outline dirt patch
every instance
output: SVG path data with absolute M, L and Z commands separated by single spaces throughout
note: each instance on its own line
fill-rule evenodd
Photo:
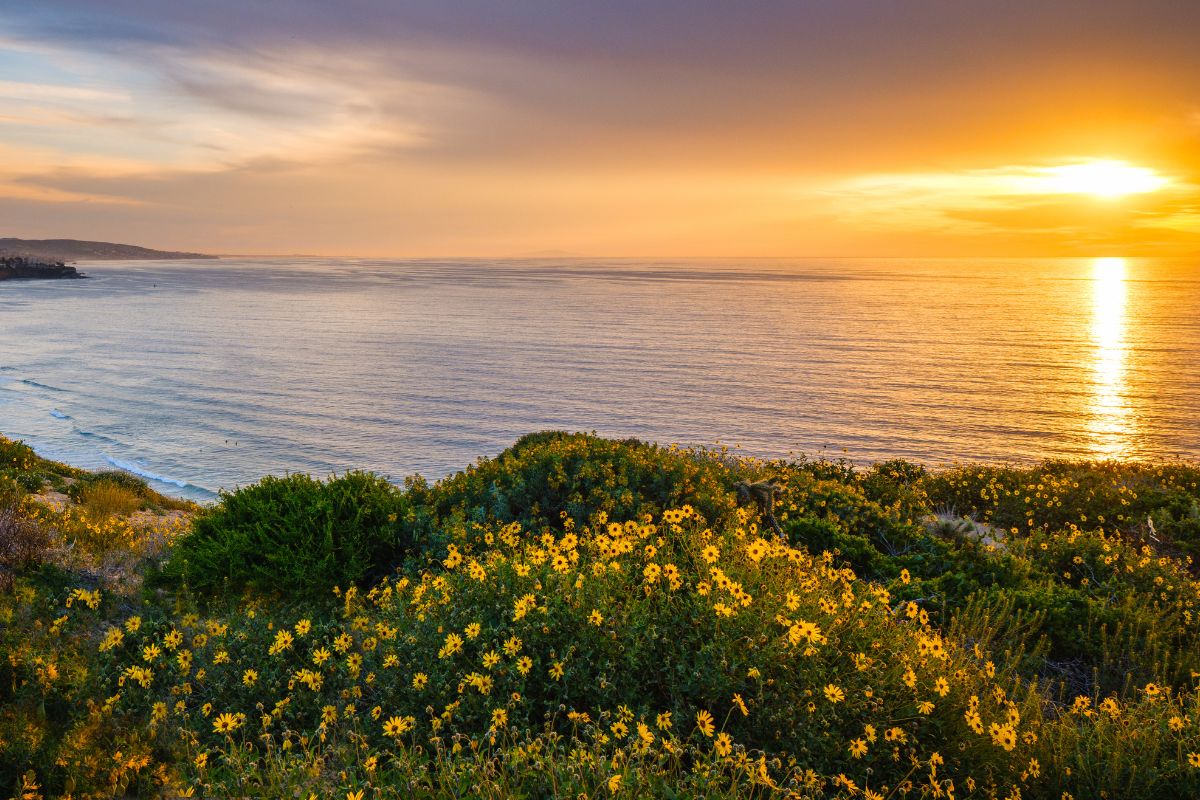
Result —
M 69 506 L 74 504 L 70 497 L 63 493 L 51 490 L 47 490 L 29 497 L 34 501 L 58 511 L 62 510 Z

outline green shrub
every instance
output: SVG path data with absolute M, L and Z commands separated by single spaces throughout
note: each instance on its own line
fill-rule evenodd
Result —
M 32 469 L 39 460 L 32 448 L 19 441 L 10 440 L 0 435 L 0 468 L 9 468 L 23 471 Z
M 249 589 L 263 593 L 327 600 L 334 585 L 344 587 L 376 579 L 409 556 L 428 535 L 419 515 L 401 491 L 379 476 L 362 472 L 351 472 L 324 482 L 305 475 L 270 477 L 248 487 L 222 495 L 220 503 L 195 519 L 192 530 L 179 541 L 163 576 L 185 580 L 191 588 L 205 592 Z
M 19 482 L 13 477 L 0 470 L 0 506 L 4 506 L 13 504 L 23 495 L 23 490 Z
M 482 461 L 438 483 L 433 489 L 414 495 L 414 501 L 427 503 L 438 523 L 521 523 L 527 530 L 538 531 L 549 526 L 560 530 L 566 517 L 582 524 L 601 511 L 611 518 L 631 519 L 660 512 L 666 508 L 690 504 L 712 521 L 728 520 L 736 503 L 730 487 L 738 479 L 721 460 L 704 452 L 666 448 L 632 439 L 620 441 L 605 439 L 593 435 L 543 432 L 525 436 L 495 458 Z

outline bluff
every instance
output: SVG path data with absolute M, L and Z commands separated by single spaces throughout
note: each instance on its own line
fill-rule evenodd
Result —
M 75 267 L 66 265 L 60 261 L 51 263 L 41 262 L 22 257 L 0 257 L 0 281 L 9 280 L 64 279 L 79 279 L 88 277 L 78 272 Z
M 66 262 L 82 260 L 165 260 L 188 259 L 212 259 L 218 256 L 197 253 L 174 251 L 163 251 L 125 244 L 67 239 L 30 240 L 9 237 L 0 239 L 0 257 L 20 257 L 41 262 Z

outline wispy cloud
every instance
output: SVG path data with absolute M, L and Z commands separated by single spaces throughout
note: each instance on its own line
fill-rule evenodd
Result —
M 1200 92 L 1200 63 L 1193 42 L 1200 6 L 1163 0 L 1106 4 L 1020 0 L 992 6 L 938 2 L 752 3 L 752 11 L 708 0 L 615 0 L 605 3 L 384 0 L 165 3 L 160 0 L 41 0 L 0 10 L 0 197 L 21 198 L 4 211 L 49 226 L 116 226 L 110 237 L 152 229 L 191 234 L 178 247 L 210 246 L 214 230 L 229 238 L 229 249 L 383 252 L 489 252 L 555 247 L 606 252 L 777 253 L 884 252 L 902 242 L 908 251 L 969 238 L 980 252 L 1024 236 L 1049 252 L 1105 237 L 1189 246 L 1196 210 L 1195 96 Z M 1079 152 L 1157 166 L 1170 185 L 1106 204 L 1068 189 L 1080 176 L 1053 172 L 1071 163 L 1048 154 Z

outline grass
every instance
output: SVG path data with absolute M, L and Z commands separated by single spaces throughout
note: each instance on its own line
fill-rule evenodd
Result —
M 770 462 L 577 435 L 538 434 L 435 485 L 414 478 L 392 491 L 360 476 L 362 513 L 346 519 L 333 501 L 349 486 L 337 481 L 268 481 L 227 496 L 190 531 L 153 539 L 115 515 L 103 524 L 71 512 L 20 512 L 55 538 L 91 524 L 98 554 L 127 553 L 126 570 L 155 576 L 151 589 L 48 556 L 14 569 L 13 585 L 0 603 L 0 786 L 18 795 L 268 797 L 578 797 L 700 796 L 1081 798 L 1195 796 L 1200 790 L 1200 667 L 1190 510 L 1200 472 L 1192 465 L 1045 464 L 1030 468 L 966 467 L 934 473 L 899 461 L 861 470 L 842 462 Z M 784 489 L 775 510 L 786 539 L 765 530 L 755 506 L 737 507 L 735 483 L 769 476 Z M 354 524 L 366 543 L 385 536 L 400 547 L 363 550 L 371 567 L 348 574 L 327 569 L 342 524 Z M 234 582 L 245 562 L 267 543 L 301 558 L 255 561 L 257 580 Z M 932 518 L 947 510 L 990 523 L 995 539 Z M 201 563 L 191 556 L 201 544 L 223 554 Z
M 128 516 L 142 508 L 144 501 L 141 495 L 125 486 L 112 481 L 102 480 L 87 484 L 78 492 L 78 502 L 90 514 L 102 519 L 113 517 Z

